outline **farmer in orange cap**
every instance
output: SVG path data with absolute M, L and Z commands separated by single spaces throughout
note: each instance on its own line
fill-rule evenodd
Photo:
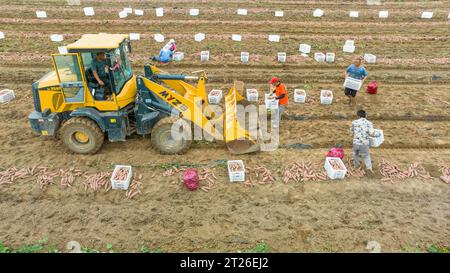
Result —
M 275 77 L 274 77 L 269 81 L 270 87 L 270 91 L 274 93 L 272 94 L 276 97 L 274 98 L 279 101 L 279 105 L 278 109 L 275 113 L 275 117 L 273 125 L 274 128 L 278 128 L 280 123 L 281 117 L 288 103 L 288 95 L 286 91 L 285 85 L 281 82 L 279 78 Z

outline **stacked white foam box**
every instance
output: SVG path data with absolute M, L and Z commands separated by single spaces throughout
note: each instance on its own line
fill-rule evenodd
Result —
M 155 12 L 157 17 L 163 17 L 164 15 L 164 9 L 160 7 L 161 8 L 155 8 Z
M 388 18 L 389 14 L 389 12 L 387 11 L 379 11 L 379 18 L 384 18 L 382 19 Z
M 194 37 L 195 41 L 200 42 L 204 40 L 205 38 L 205 34 L 203 33 L 198 33 L 194 35 Z
M 198 16 L 199 14 L 199 9 L 190 9 L 189 14 L 191 16 Z
M 321 90 L 320 96 L 320 100 L 321 104 L 328 105 L 332 104 L 333 98 L 333 92 L 330 90 Z M 329 94 L 329 96 L 326 95 Z
M 248 62 L 249 60 L 249 52 L 241 52 L 241 56 L 240 58 L 242 62 Z
M 111 177 L 111 181 L 112 189 L 116 189 L 127 190 L 129 186 L 132 176 L 132 167 L 128 165 L 116 165 Z M 128 169 L 128 173 L 126 179 L 124 180 L 115 180 L 114 178 L 117 172 L 123 168 L 124 168 Z
M 272 42 L 279 42 L 280 40 L 280 36 L 278 35 L 270 34 L 268 38 L 269 41 Z
M 327 53 L 326 54 L 326 62 L 331 63 L 333 63 L 335 60 L 335 53 L 329 52 Z
M 244 182 L 245 180 L 245 169 L 244 164 L 242 160 L 229 160 L 227 163 L 229 176 L 230 182 Z M 231 165 L 233 164 L 238 164 L 241 166 L 241 170 L 239 171 L 237 171 L 231 170 Z
M 37 18 L 47 18 L 47 16 L 46 11 L 36 11 L 36 14 Z
M 237 9 L 237 14 L 240 15 L 246 16 L 247 14 L 247 9 Z
M 67 47 L 65 46 L 59 46 L 58 49 L 59 54 L 67 54 L 68 52 Z
M 176 61 L 180 61 L 184 59 L 184 53 L 182 52 L 175 52 L 173 55 L 173 60 Z
M 355 48 L 354 41 L 352 40 L 346 40 L 346 41 L 343 48 L 343 52 L 349 53 L 353 53 L 355 52 Z
M 59 42 L 63 41 L 63 36 L 59 34 L 52 34 L 50 37 L 51 41 L 55 42 Z
M 0 103 L 5 103 L 10 101 L 15 98 L 15 94 L 13 90 L 8 89 L 4 89 L 0 91 Z
M 286 62 L 286 52 L 279 52 L 277 55 L 278 62 Z
M 316 17 L 322 17 L 324 15 L 324 11 L 320 9 L 316 9 L 315 11 L 314 9 L 313 16 Z
M 282 11 L 275 11 L 275 17 L 283 17 L 284 16 L 284 12 Z
M 321 52 L 317 52 L 315 53 L 314 54 L 314 59 L 318 62 L 324 62 L 325 60 L 325 54 L 324 54 Z
M 324 167 L 326 171 L 329 178 L 334 180 L 335 179 L 344 179 L 346 175 L 347 169 L 341 159 L 337 157 L 326 157 Z M 330 162 L 331 160 L 335 161 L 338 164 L 340 168 L 337 170 L 335 170 L 332 166 Z
M 379 147 L 384 141 L 384 134 L 382 130 L 378 129 L 374 129 L 372 133 L 371 131 L 370 133 L 375 136 L 369 136 L 370 147 Z
M 210 52 L 208 51 L 201 51 L 200 58 L 201 56 L 201 61 L 207 61 L 209 60 Z
M 311 46 L 307 44 L 300 44 L 299 49 L 300 52 L 304 54 L 309 54 L 311 50 Z
M 237 34 L 232 34 L 232 40 L 235 41 L 241 41 L 242 40 L 242 36 Z
M 303 89 L 294 89 L 294 102 L 299 103 L 305 103 L 306 101 L 306 91 Z
M 208 95 L 208 102 L 211 104 L 219 104 L 223 96 L 223 91 L 218 89 L 214 89 L 210 91 Z
M 95 14 L 94 8 L 92 7 L 84 7 L 83 9 L 85 16 L 94 16 Z
M 376 56 L 372 54 L 367 53 L 365 54 L 364 55 L 364 59 L 367 63 L 371 64 L 375 64 L 376 62 Z
M 421 18 L 426 19 L 431 19 L 433 16 L 433 12 L 426 11 L 422 13 Z
M 164 39 L 164 35 L 160 34 L 154 34 L 154 40 L 157 42 L 163 42 L 165 38 Z
M 258 100 L 259 95 L 257 89 L 246 89 L 247 102 L 248 101 L 257 102 Z
M 347 88 L 354 90 L 360 90 L 360 89 L 362 85 L 362 81 L 351 77 L 347 77 L 344 82 L 344 87 Z
M 359 16 L 359 12 L 357 11 L 350 11 L 349 16 L 352 18 L 358 18 Z
M 144 15 L 144 11 L 139 9 L 135 9 L 134 12 L 135 15 L 138 16 L 143 16 Z

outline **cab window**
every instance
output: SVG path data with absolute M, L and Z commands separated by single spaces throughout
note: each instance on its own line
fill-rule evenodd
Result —
M 113 74 L 115 91 L 116 94 L 119 94 L 122 89 L 124 85 L 132 76 L 132 72 L 130 63 L 128 59 L 125 43 L 121 45 L 121 46 L 110 53 L 111 63 L 111 70 Z
M 60 82 L 60 86 L 62 90 L 66 103 L 71 103 L 84 102 L 84 84 L 78 60 L 77 54 L 66 54 L 64 55 L 54 55 L 53 58 L 56 71 Z

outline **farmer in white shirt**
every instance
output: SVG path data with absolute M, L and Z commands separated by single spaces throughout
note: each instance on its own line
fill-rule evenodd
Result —
M 353 160 L 353 164 L 355 168 L 360 168 L 359 154 L 364 161 L 366 169 L 367 170 L 373 173 L 372 166 L 371 158 L 369 153 L 370 141 L 369 137 L 373 135 L 373 124 L 366 119 L 366 112 L 363 110 L 358 110 L 356 115 L 360 118 L 353 121 L 351 126 L 351 130 L 353 134 L 353 154 L 354 158 Z

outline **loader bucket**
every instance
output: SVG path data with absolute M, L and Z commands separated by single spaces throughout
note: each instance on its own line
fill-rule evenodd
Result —
M 225 107 L 224 130 L 224 134 L 226 145 L 230 152 L 234 154 L 242 154 L 255 152 L 260 150 L 259 136 L 256 140 L 252 138 L 247 130 L 240 124 L 238 120 L 237 109 L 237 103 L 239 95 L 241 99 L 240 103 L 246 101 L 236 90 L 236 86 L 233 86 L 225 97 Z

